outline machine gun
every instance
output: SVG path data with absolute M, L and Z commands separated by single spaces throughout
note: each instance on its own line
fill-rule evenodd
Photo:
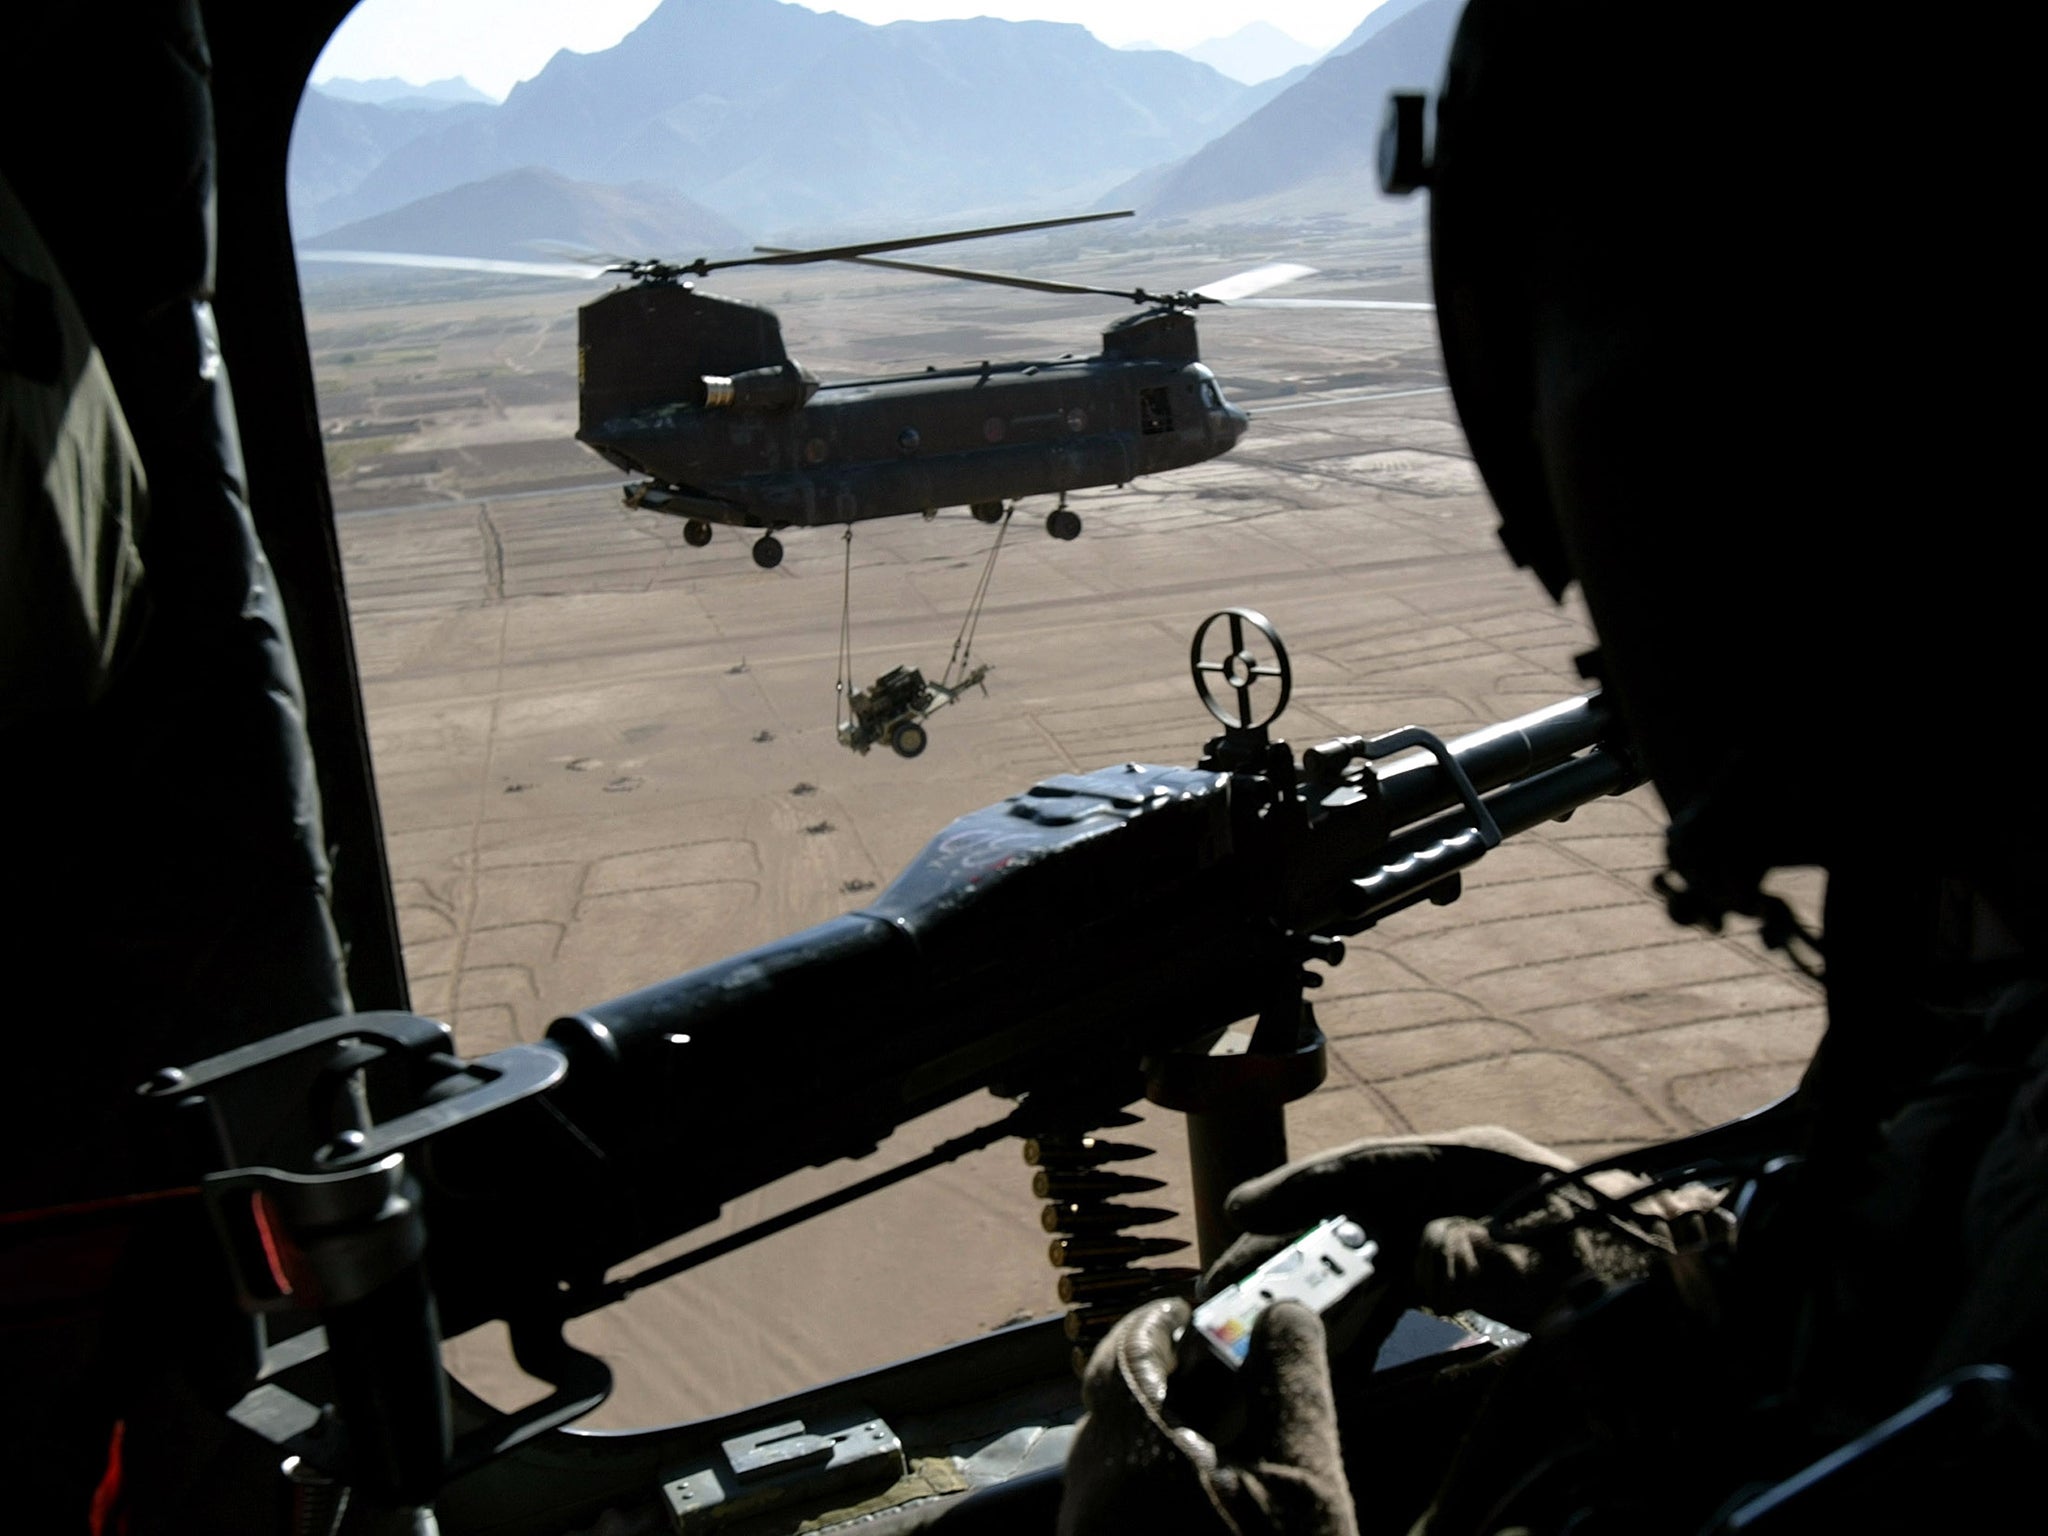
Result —
M 1083 1348 L 1148 1291 L 1147 1240 L 1123 1235 L 1087 1133 L 1142 1096 L 1188 1114 L 1197 1223 L 1205 1260 L 1226 1240 L 1221 1199 L 1237 1181 L 1285 1159 L 1282 1107 L 1322 1081 L 1325 1042 L 1304 999 L 1305 961 L 1340 962 L 1344 941 L 1412 903 L 1455 900 L 1461 872 L 1504 838 L 1639 782 L 1596 692 L 1445 742 L 1417 728 L 1292 751 L 1266 731 L 1291 689 L 1285 647 L 1260 614 L 1233 608 L 1201 625 L 1190 657 L 1198 692 L 1225 728 L 1196 768 L 1124 765 L 1052 778 L 951 824 L 866 908 L 554 1022 L 544 1040 L 464 1061 L 445 1025 L 403 1014 L 358 1015 L 321 1022 L 154 1078 L 142 1091 L 203 1187 L 233 1256 L 244 1306 L 320 1320 L 274 1354 L 271 1394 L 237 1414 L 294 1456 L 297 1475 L 395 1510 L 432 1503 L 452 1480 L 592 1408 L 610 1387 L 606 1367 L 562 1341 L 563 1322 L 763 1231 L 760 1227 L 618 1281 L 607 1271 L 715 1217 L 724 1202 L 803 1167 L 860 1155 L 911 1118 L 985 1087 L 1018 1101 L 1011 1113 L 806 1212 L 1011 1135 L 1036 1139 L 1072 1341 Z M 438 1343 L 493 1318 L 506 1320 L 520 1365 L 555 1390 L 509 1416 L 466 1404 L 458 1436 Z M 285 1366 L 323 1354 L 325 1381 L 301 1397 L 274 1386 Z

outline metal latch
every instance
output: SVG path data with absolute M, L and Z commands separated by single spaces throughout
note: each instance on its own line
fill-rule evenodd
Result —
M 861 1495 L 885 1490 L 905 1473 L 901 1440 L 880 1417 L 864 1417 L 844 1422 L 836 1420 L 810 1426 L 800 1419 L 762 1427 L 720 1442 L 720 1455 L 663 1483 L 662 1490 L 678 1532 L 691 1536 L 787 1506 L 814 1505 L 845 1495 Z

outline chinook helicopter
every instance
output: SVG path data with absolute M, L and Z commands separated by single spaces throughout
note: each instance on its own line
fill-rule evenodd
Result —
M 1057 540 L 1078 538 L 1083 520 L 1065 504 L 1067 493 L 1199 464 L 1231 450 L 1250 424 L 1200 358 L 1193 310 L 1212 305 L 1432 311 L 1429 303 L 1346 299 L 1260 300 L 1256 294 L 1315 272 L 1297 263 L 1266 264 L 1190 290 L 1125 289 L 886 259 L 883 252 L 1129 217 L 1118 211 L 808 250 L 758 247 L 755 256 L 686 262 L 599 257 L 577 262 L 521 262 L 381 252 L 303 250 L 301 259 L 581 278 L 620 275 L 628 281 L 578 310 L 579 439 L 623 471 L 648 477 L 623 492 L 627 505 L 683 518 L 686 543 L 703 548 L 717 524 L 762 530 L 751 548 L 755 564 L 771 570 L 783 559 L 781 529 L 851 524 L 966 505 L 984 523 L 1000 522 L 1008 503 L 1027 496 L 1056 495 L 1044 527 Z M 927 369 L 917 373 L 822 383 L 786 350 L 776 314 L 762 306 L 700 291 L 690 279 L 738 266 L 808 264 L 838 261 L 1050 293 L 1107 296 L 1143 306 L 1104 330 L 1100 354 Z

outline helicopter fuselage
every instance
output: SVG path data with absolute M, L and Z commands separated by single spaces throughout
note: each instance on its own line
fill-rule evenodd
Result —
M 590 332 L 604 328 L 586 323 L 584 413 L 578 437 L 620 468 L 650 477 L 628 495 L 637 504 L 712 523 L 768 529 L 833 525 L 1128 483 L 1139 476 L 1197 464 L 1230 450 L 1246 428 L 1248 417 L 1226 401 L 1211 371 L 1199 361 L 1193 320 L 1183 313 L 1155 310 L 1111 326 L 1096 357 L 996 363 L 818 385 L 773 344 L 739 359 L 755 366 L 716 374 L 674 355 L 665 389 L 643 367 L 632 391 L 591 389 Z M 692 292 L 684 302 L 712 326 L 774 323 L 765 311 Z M 643 307 L 646 290 L 622 296 Z

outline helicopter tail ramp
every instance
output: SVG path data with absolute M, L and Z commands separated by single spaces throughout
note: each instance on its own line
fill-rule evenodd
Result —
M 706 377 L 723 378 L 789 363 L 776 314 L 762 306 L 701 294 L 684 282 L 635 282 L 580 308 L 578 329 L 579 439 L 598 447 L 634 420 L 678 407 L 706 404 Z

